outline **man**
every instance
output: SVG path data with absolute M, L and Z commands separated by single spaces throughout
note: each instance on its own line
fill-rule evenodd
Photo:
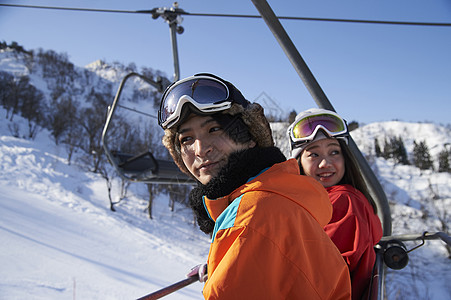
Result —
M 159 112 L 159 123 L 165 131 L 163 143 L 180 169 L 198 181 L 198 185 L 190 194 L 190 204 L 196 215 L 201 230 L 213 236 L 208 259 L 208 277 L 203 292 L 205 299 L 350 299 L 350 281 L 347 267 L 339 252 L 322 229 L 331 219 L 332 209 L 327 193 L 321 185 L 313 179 L 299 175 L 299 168 L 295 160 L 287 161 L 278 148 L 274 147 L 270 126 L 260 105 L 247 101 L 238 89 L 229 82 L 211 74 L 204 73 L 180 80 L 168 87 L 163 96 Z

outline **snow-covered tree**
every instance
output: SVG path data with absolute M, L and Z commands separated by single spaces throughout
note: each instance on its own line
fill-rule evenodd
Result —
M 439 159 L 438 157 L 439 163 L 438 171 L 441 172 L 446 172 L 451 173 L 451 168 L 449 159 L 450 155 L 450 153 L 447 149 L 443 150 L 439 153 Z
M 433 164 L 429 150 L 425 142 L 426 141 L 420 141 L 418 144 L 415 140 L 414 142 L 413 155 L 413 161 L 414 165 L 422 170 L 432 169 L 433 168 Z

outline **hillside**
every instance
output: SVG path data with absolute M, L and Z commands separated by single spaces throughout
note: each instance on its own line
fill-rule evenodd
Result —
M 56 146 L 48 139 L 48 132 L 43 132 L 33 141 L 12 137 L 8 132 L 8 123 L 3 118 L 5 111 L 0 108 L 0 195 L 0 238 L 2 242 L 0 246 L 0 299 L 124 299 L 137 298 L 183 278 L 191 267 L 206 260 L 210 240 L 194 226 L 192 213 L 185 207 L 177 205 L 174 213 L 169 211 L 167 196 L 160 196 L 154 203 L 154 220 L 149 220 L 146 211 L 146 187 L 141 184 L 132 184 L 126 198 L 118 205 L 115 214 L 109 210 L 105 181 L 98 175 L 83 171 L 76 165 L 68 166 L 64 157 L 64 149 Z M 202 288 L 200 282 L 167 299 L 198 299 Z M 118 196 L 118 183 L 116 181 L 113 195 Z M 25 125 L 18 119 L 16 124 Z

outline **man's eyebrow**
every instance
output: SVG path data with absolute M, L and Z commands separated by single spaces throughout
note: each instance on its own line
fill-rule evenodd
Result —
M 208 119 L 201 123 L 200 126 L 201 128 L 207 126 L 209 123 L 216 122 L 216 120 L 212 118 L 208 118 Z M 178 131 L 178 134 L 182 134 L 188 131 L 193 130 L 189 127 L 185 128 L 184 128 Z
M 210 118 L 206 120 L 202 123 L 201 122 L 201 127 L 204 127 L 208 125 L 209 123 L 216 122 L 216 120 L 212 118 Z

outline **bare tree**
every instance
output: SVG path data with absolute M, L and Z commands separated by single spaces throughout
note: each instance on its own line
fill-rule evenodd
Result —
M 11 99 L 12 88 L 15 84 L 14 80 L 14 76 L 6 72 L 2 71 L 0 71 L 0 104 L 5 108 L 7 113 L 6 118 L 8 118 L 9 107 L 10 105 L 9 101 L 11 101 L 12 97 Z
M 445 199 L 440 194 L 438 188 L 434 187 L 433 182 L 432 184 L 431 178 L 428 178 L 429 189 L 431 196 L 431 200 L 427 200 L 423 202 L 429 202 L 432 204 L 431 206 L 434 211 L 434 215 L 438 220 L 440 222 L 440 226 L 438 230 L 447 234 L 448 234 L 450 229 L 449 225 L 451 221 L 451 216 L 449 212 L 445 207 L 444 203 Z M 445 243 L 445 247 L 448 253 L 448 257 L 451 258 L 451 247 Z
M 28 123 L 29 132 L 28 133 L 28 138 L 34 139 L 38 131 L 40 125 L 45 126 L 46 122 L 45 110 L 46 112 L 45 98 L 43 93 L 32 85 L 28 85 L 22 93 L 23 93 L 19 103 L 20 107 L 19 108 L 22 116 L 27 119 Z
M 10 121 L 12 121 L 14 115 L 19 113 L 20 103 L 26 96 L 26 92 L 28 88 L 29 84 L 29 76 L 22 76 L 18 79 L 8 82 L 7 88 L 9 91 L 6 98 L 4 100 L 4 106 L 7 111 L 7 118 L 9 117 Z
M 103 148 L 101 144 L 101 136 L 106 118 L 107 99 L 112 99 L 112 95 L 96 93 L 92 91 L 88 97 L 88 101 L 92 103 L 92 107 L 83 108 L 80 113 L 79 118 L 79 123 L 85 133 L 86 137 L 81 146 L 86 155 L 85 158 L 85 163 L 92 167 L 92 172 L 97 173 L 98 171 L 103 153 Z
M 149 197 L 147 209 L 148 213 L 150 219 L 153 219 L 152 215 L 153 193 L 153 185 L 151 184 L 146 184 L 148 189 Z
M 73 100 L 71 96 L 64 96 L 59 99 L 54 99 L 52 105 L 53 109 L 50 113 L 49 120 L 49 128 L 56 144 L 58 145 L 61 138 L 65 139 L 65 135 L 69 135 L 76 125 L 78 117 L 78 111 L 79 103 Z
M 105 180 L 107 187 L 109 203 L 110 203 L 110 210 L 114 212 L 117 210 L 113 206 L 119 202 L 113 202 L 112 197 L 112 180 L 109 174 L 107 166 L 103 164 L 103 165 L 98 168 L 98 172 Z

